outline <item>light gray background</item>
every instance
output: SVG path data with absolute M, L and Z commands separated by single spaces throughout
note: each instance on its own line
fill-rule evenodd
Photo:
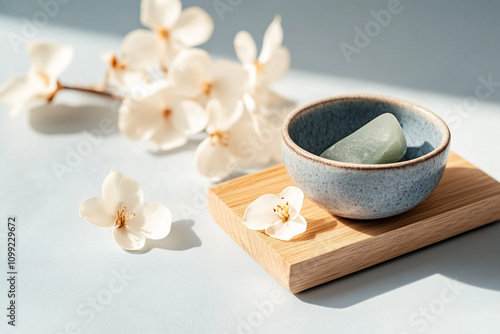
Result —
M 0 331 L 16 333 L 61 333 L 74 322 L 83 333 L 237 333 L 239 325 L 258 311 L 257 305 L 282 293 L 271 314 L 247 333 L 444 333 L 498 333 L 500 306 L 500 224 L 496 223 L 294 296 L 285 291 L 213 222 L 206 207 L 205 191 L 211 184 L 196 173 L 192 157 L 199 138 L 192 140 L 186 148 L 162 155 L 151 154 L 141 144 L 127 140 L 116 131 L 106 136 L 81 163 L 59 181 L 51 167 L 52 162 L 64 162 L 68 150 L 87 140 L 83 131 L 96 130 L 104 117 L 116 121 L 116 103 L 84 95 L 63 92 L 53 107 L 25 111 L 15 119 L 7 117 L 8 107 L 0 106 L 0 268 L 5 273 L 5 240 L 7 215 L 18 215 L 19 328 L 7 328 L 3 310 L 0 315 Z M 500 181 L 500 95 L 497 88 L 487 100 L 461 114 L 457 112 L 467 98 L 473 98 L 480 76 L 500 81 L 499 53 L 500 9 L 497 1 L 402 1 L 403 11 L 348 64 L 339 49 L 340 42 L 353 43 L 354 29 L 371 21 L 370 11 L 384 9 L 387 1 L 245 1 L 219 19 L 211 1 L 198 3 L 214 17 L 215 29 L 212 39 L 204 47 L 217 56 L 234 57 L 232 42 L 236 31 L 246 28 L 260 44 L 263 32 L 276 13 L 282 14 L 286 45 L 292 53 L 293 71 L 275 86 L 278 91 L 301 104 L 332 95 L 350 93 L 375 93 L 395 96 L 422 104 L 444 117 L 455 116 L 451 129 L 454 150 Z M 76 59 L 62 77 L 63 82 L 82 84 L 101 81 L 105 66 L 100 60 L 101 53 L 117 49 L 123 34 L 139 26 L 139 1 L 92 1 L 74 0 L 65 5 L 34 38 L 74 44 Z M 109 233 L 93 227 L 78 216 L 78 208 L 84 198 L 100 194 L 101 182 L 112 167 L 119 169 L 142 183 L 146 201 L 161 201 L 174 212 L 173 232 L 165 240 L 148 243 L 145 254 L 131 254 L 116 247 Z M 25 54 L 14 51 L 5 36 L 8 32 L 21 33 L 23 17 L 31 18 L 40 8 L 35 1 L 0 1 L 0 82 L 12 74 L 25 72 L 29 63 Z M 116 271 L 135 277 L 89 320 L 78 311 L 81 306 L 105 292 Z M 4 310 L 6 282 L 0 279 L 0 309 Z M 443 303 L 444 308 L 426 318 L 421 315 Z M 197 2 L 184 1 L 185 8 Z
M 347 64 L 338 45 L 342 42 L 353 44 L 355 26 L 364 29 L 367 22 L 374 20 L 369 12 L 387 9 L 388 0 L 364 1 L 357 0 L 347 1 L 318 0 L 302 1 L 231 0 L 237 4 L 232 11 L 224 12 L 222 22 L 212 0 L 204 1 L 185 0 L 182 4 L 187 7 L 196 5 L 202 7 L 214 18 L 215 28 L 213 38 L 203 46 L 212 53 L 234 57 L 232 40 L 239 30 L 248 30 L 260 44 L 261 36 L 276 13 L 282 15 L 286 46 L 291 50 L 294 68 L 346 77 L 385 83 L 450 94 L 468 95 L 475 87 L 478 75 L 491 73 L 500 74 L 500 44 L 498 36 L 500 32 L 500 2 L 492 0 L 469 1 L 465 0 L 401 0 L 402 12 L 392 17 L 391 23 L 358 55 L 354 55 L 352 64 Z M 140 1 L 120 0 L 96 1 L 71 0 L 67 5 L 61 6 L 60 14 L 50 20 L 51 24 L 59 24 L 122 36 L 133 29 L 141 27 L 139 19 Z M 29 18 L 40 9 L 36 1 L 15 1 L 1 0 L 0 13 L 18 18 L 25 17 Z

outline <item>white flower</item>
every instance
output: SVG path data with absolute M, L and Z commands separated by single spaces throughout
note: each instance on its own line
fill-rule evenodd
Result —
M 143 30 L 143 35 L 145 39 L 151 40 L 160 46 L 163 59 L 168 65 L 182 49 L 196 46 L 205 43 L 210 37 L 213 31 L 214 23 L 210 16 L 202 9 L 198 7 L 190 7 L 183 11 L 180 0 L 142 0 L 141 5 L 141 22 L 144 26 L 148 27 L 153 31 L 147 31 Z M 151 36 L 146 37 L 147 33 Z
M 146 238 L 157 240 L 165 238 L 170 232 L 172 218 L 171 213 L 166 207 L 159 203 L 153 203 L 151 202 L 143 203 L 143 193 L 138 183 L 126 175 L 116 170 L 112 170 L 105 179 L 102 186 L 102 191 L 103 197 L 92 197 L 85 200 L 80 207 L 80 216 L 89 222 L 100 228 L 107 229 L 112 229 L 112 235 L 120 247 L 127 250 L 137 250 L 144 247 Z
M 243 224 L 248 228 L 252 230 L 265 230 L 265 233 L 277 239 L 288 241 L 295 236 L 305 231 L 307 227 L 307 221 L 299 214 L 302 207 L 304 196 L 302 190 L 296 187 L 290 186 L 282 191 L 279 196 L 272 194 L 267 194 L 260 197 L 250 204 L 246 210 L 243 219 Z
M 171 86 L 166 86 L 157 90 L 151 94 L 139 100 L 135 99 L 131 96 L 126 97 L 121 106 L 119 112 L 119 128 L 122 134 L 132 139 L 148 140 L 157 148 L 163 150 L 167 150 L 182 146 L 187 142 L 189 136 L 197 133 L 203 130 L 207 124 L 208 120 L 208 114 L 200 104 L 181 95 Z
M 263 41 L 263 45 L 259 56 L 257 59 L 257 51 L 255 42 L 249 33 L 245 31 L 240 31 L 236 36 L 234 42 L 235 50 L 238 58 L 250 72 L 251 84 L 253 86 L 267 85 L 272 82 L 282 77 L 288 70 L 290 66 L 290 55 L 288 49 L 282 46 L 283 36 L 283 32 L 281 24 L 281 18 L 277 15 L 266 30 Z
M 290 102 L 272 91 L 269 87 L 270 83 L 282 77 L 290 67 L 290 55 L 287 49 L 282 46 L 283 34 L 280 17 L 276 16 L 265 32 L 262 49 L 258 59 L 255 42 L 248 32 L 242 31 L 237 34 L 234 41 L 235 50 L 238 57 L 249 74 L 249 82 L 250 88 L 244 93 L 243 100 L 246 109 L 251 117 L 255 130 L 262 142 L 265 142 L 265 146 L 259 150 L 259 156 L 258 163 L 265 163 L 281 160 L 281 145 L 280 130 L 287 106 Z
M 246 93 L 243 99 L 245 107 L 249 114 L 256 132 L 259 138 L 261 148 L 259 154 L 259 159 L 255 162 L 263 164 L 273 162 L 278 162 L 282 160 L 281 147 L 281 136 L 280 132 L 283 121 L 295 105 L 294 103 L 283 98 L 270 90 L 265 89 L 265 94 L 254 95 Z
M 52 43 L 47 43 L 31 42 L 27 45 L 31 66 L 27 75 L 20 75 L 12 77 L 0 87 L 0 100 L 13 107 L 13 111 L 16 112 L 24 105 L 37 98 L 49 101 L 53 98 L 60 88 L 57 80 L 60 75 L 69 65 L 73 58 L 74 53 L 72 46 Z
M 217 99 L 224 106 L 234 105 L 235 100 L 241 99 L 243 94 L 248 88 L 248 74 L 241 65 L 227 60 L 220 60 L 213 62 L 206 51 L 199 49 L 190 49 L 182 51 L 172 65 L 170 71 L 170 78 L 173 85 L 178 89 L 188 96 L 198 99 L 204 103 L 211 99 Z
M 213 180 L 218 181 L 227 177 L 235 169 L 252 163 L 256 158 L 255 150 L 248 141 L 249 138 L 256 138 L 256 134 L 252 124 L 249 118 L 245 118 L 246 114 L 243 114 L 243 107 L 241 101 L 237 101 L 235 105 L 231 106 L 222 106 L 218 100 L 210 100 L 207 105 L 207 110 L 209 114 L 209 122 L 206 130 L 209 135 L 198 147 L 195 154 L 195 163 L 200 174 Z
M 156 37 L 149 31 L 137 29 L 127 34 L 122 42 L 118 56 L 114 54 L 109 54 L 105 55 L 105 60 L 109 62 L 109 69 L 107 74 L 112 82 L 121 88 L 128 89 L 143 82 L 143 79 L 147 72 L 147 70 L 151 70 L 159 67 L 161 63 L 161 50 L 160 46 L 156 41 Z

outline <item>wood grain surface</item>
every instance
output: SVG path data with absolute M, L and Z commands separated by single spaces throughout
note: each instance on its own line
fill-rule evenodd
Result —
M 306 198 L 301 213 L 308 222 L 307 231 L 287 242 L 274 239 L 259 231 L 248 230 L 242 223 L 242 218 L 247 206 L 258 197 L 265 194 L 279 194 L 286 186 L 293 185 L 287 174 L 283 164 L 216 185 L 208 190 L 209 208 L 213 218 L 231 238 L 235 241 L 276 280 L 293 294 L 440 241 L 500 219 L 500 183 L 487 175 L 476 167 L 455 154 L 451 153 L 442 179 L 432 194 L 423 202 L 409 211 L 394 217 L 369 221 L 352 220 L 331 215 Z

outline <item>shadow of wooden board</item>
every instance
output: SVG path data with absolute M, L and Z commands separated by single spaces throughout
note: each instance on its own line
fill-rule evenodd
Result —
M 284 287 L 292 293 L 296 293 L 435 243 L 500 219 L 500 183 L 454 153 L 451 153 L 443 177 L 437 187 L 427 199 L 411 210 L 393 217 L 369 221 L 354 220 L 333 216 L 306 198 L 301 213 L 308 222 L 307 231 L 287 242 L 272 238 L 260 231 L 249 230 L 241 223 L 246 208 L 250 203 L 263 194 L 278 194 L 286 187 L 293 184 L 289 177 L 283 164 L 216 185 L 208 190 L 209 209 L 214 219 L 228 235 Z

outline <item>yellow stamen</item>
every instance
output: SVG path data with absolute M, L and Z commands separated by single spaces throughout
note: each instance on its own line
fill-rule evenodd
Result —
M 278 208 L 273 208 L 273 212 L 277 213 L 283 222 L 287 222 L 289 220 L 290 216 L 289 209 L 290 211 L 289 203 L 287 202 L 282 206 L 278 204 L 277 207 Z M 283 199 L 283 198 L 284 197 L 280 198 Z
M 208 82 L 203 82 L 202 85 L 202 89 L 206 96 L 210 95 L 211 91 L 213 87 L 213 84 Z
M 136 214 L 134 212 L 130 212 L 130 214 L 128 214 L 126 210 L 126 206 L 123 206 L 122 210 L 120 211 L 116 211 L 115 222 L 115 226 L 118 228 L 126 227 L 126 223 L 132 219 Z
M 168 39 L 170 34 L 169 30 L 168 30 L 164 28 L 161 28 L 157 30 L 157 32 L 162 39 L 166 40 Z
M 256 70 L 258 73 L 262 71 L 264 67 L 264 64 L 260 63 L 257 59 L 254 63 L 254 65 L 256 68 Z
M 125 64 L 122 63 L 118 61 L 116 55 L 113 54 L 110 59 L 110 67 L 114 69 L 115 70 L 123 70 L 126 68 Z
M 210 133 L 210 144 L 213 146 L 215 146 L 217 142 L 224 146 L 228 146 L 229 142 L 229 138 L 230 132 L 228 131 L 216 131 L 212 133 Z
M 167 109 L 163 110 L 162 114 L 164 118 L 169 118 L 172 114 L 172 113 L 171 109 L 165 108 Z

